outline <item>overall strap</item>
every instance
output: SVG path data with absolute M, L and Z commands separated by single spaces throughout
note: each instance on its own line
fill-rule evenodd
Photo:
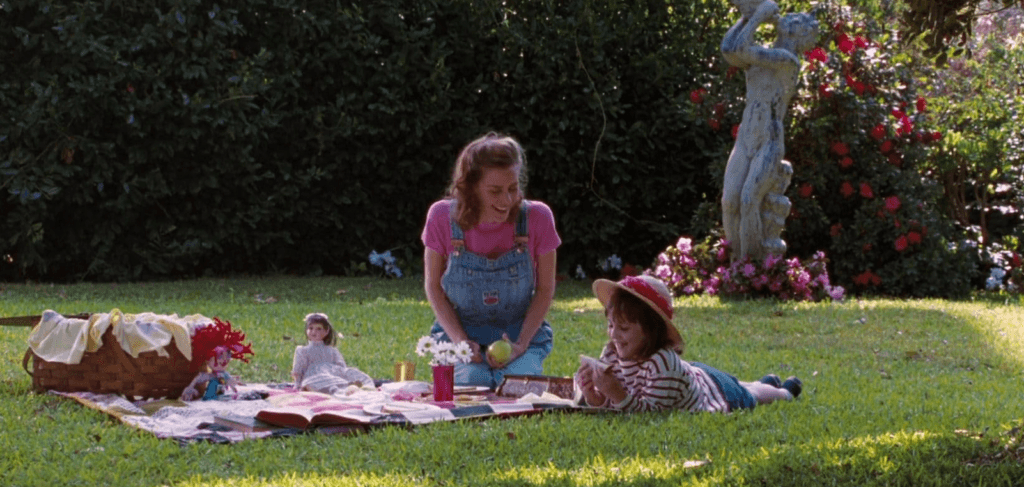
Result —
M 457 212 L 457 200 L 453 199 L 452 198 L 449 213 L 450 217 L 451 235 L 451 241 L 456 255 L 465 249 L 465 238 L 464 233 L 461 227 L 457 222 L 455 216 Z
M 529 205 L 525 198 L 521 203 L 515 229 L 515 235 L 516 247 L 520 249 L 521 251 L 525 249 L 528 243 L 528 211 Z

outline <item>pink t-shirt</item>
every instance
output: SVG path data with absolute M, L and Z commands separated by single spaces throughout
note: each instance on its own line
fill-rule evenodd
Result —
M 506 223 L 482 223 L 464 231 L 466 249 L 470 252 L 493 259 L 514 248 L 515 224 Z M 550 208 L 543 202 L 530 200 L 528 207 L 528 231 L 529 235 L 528 246 L 535 267 L 539 257 L 557 248 L 562 243 L 556 230 L 553 214 Z M 421 237 L 424 245 L 446 258 L 453 250 L 450 216 L 449 212 L 452 200 L 446 199 L 435 202 L 430 208 Z

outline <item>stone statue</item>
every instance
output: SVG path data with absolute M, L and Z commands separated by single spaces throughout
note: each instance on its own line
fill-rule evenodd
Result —
M 771 0 L 729 0 L 740 10 L 741 18 L 727 33 L 720 47 L 725 58 L 731 65 L 744 69 L 746 78 L 746 105 L 735 143 L 726 167 L 722 200 L 725 237 L 731 242 L 734 260 L 747 256 L 760 260 L 769 254 L 784 255 L 787 247 L 781 236 L 791 203 L 784 193 L 789 184 L 793 170 L 789 162 L 784 161 L 784 119 L 789 101 L 795 92 L 801 63 L 800 54 L 812 47 L 818 35 L 818 23 L 811 15 L 804 13 L 788 14 L 780 18 L 778 5 Z M 757 45 L 754 38 L 758 27 L 767 21 L 776 25 L 776 43 L 771 47 Z

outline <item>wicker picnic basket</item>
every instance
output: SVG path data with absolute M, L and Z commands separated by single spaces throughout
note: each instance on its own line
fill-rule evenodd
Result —
M 196 375 L 190 371 L 190 361 L 173 345 L 165 347 L 168 357 L 162 357 L 156 351 L 140 353 L 136 359 L 122 349 L 109 327 L 102 337 L 102 345 L 96 352 L 85 352 L 80 363 L 72 364 L 46 361 L 35 354 L 30 348 L 26 351 L 23 361 L 23 367 L 33 380 L 33 388 L 40 392 L 51 390 L 65 392 L 119 393 L 131 398 L 178 398 Z M 31 372 L 27 366 L 30 358 L 33 362 Z

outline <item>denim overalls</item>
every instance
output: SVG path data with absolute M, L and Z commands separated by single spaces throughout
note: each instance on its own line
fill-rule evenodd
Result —
M 442 288 L 450 301 L 469 340 L 480 343 L 482 354 L 491 343 L 500 339 L 506 333 L 513 342 L 518 339 L 528 309 L 532 301 L 534 289 L 534 270 L 528 247 L 528 204 L 523 200 L 516 225 L 516 246 L 494 260 L 466 251 L 463 231 L 454 218 L 450 218 L 454 250 L 448 257 L 447 268 L 441 280 Z M 486 363 L 457 364 L 455 370 L 455 384 L 460 385 L 486 386 L 494 388 L 501 384 L 504 374 L 541 375 L 543 362 L 553 347 L 553 336 L 550 324 L 546 320 L 537 331 L 525 353 L 501 369 L 493 369 Z M 430 334 L 446 341 L 451 341 L 436 320 Z M 451 214 L 456 210 L 453 202 Z

